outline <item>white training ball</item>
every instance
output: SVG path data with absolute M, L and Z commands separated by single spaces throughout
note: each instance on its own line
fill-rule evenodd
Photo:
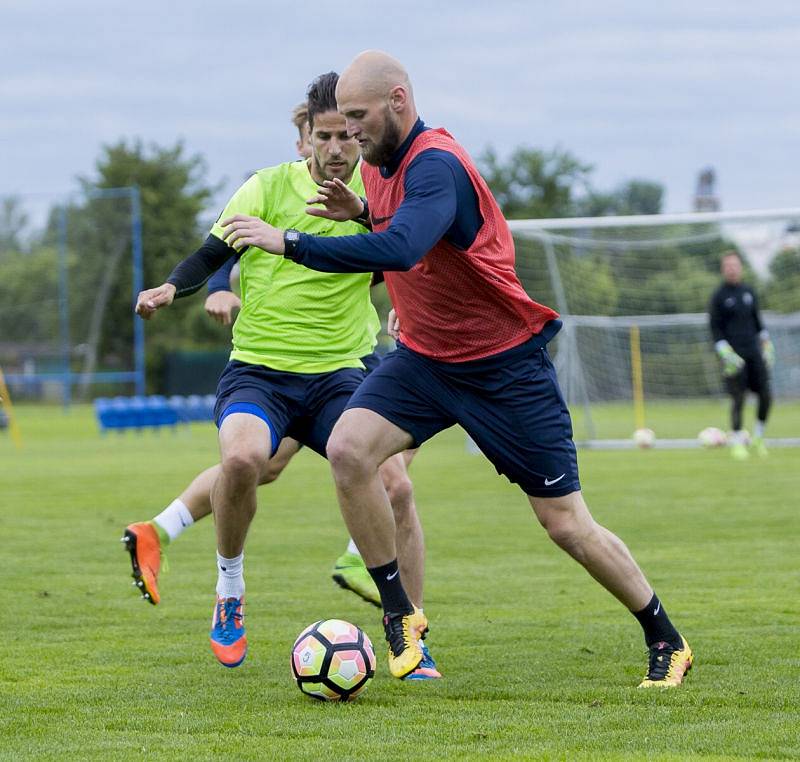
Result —
M 698 442 L 702 447 L 709 448 L 724 447 L 727 443 L 728 439 L 725 432 L 715 427 L 707 427 L 698 434 Z
M 653 447 L 656 439 L 654 431 L 648 428 L 642 428 L 636 430 L 633 435 L 633 440 L 636 446 L 640 448 L 645 449 Z

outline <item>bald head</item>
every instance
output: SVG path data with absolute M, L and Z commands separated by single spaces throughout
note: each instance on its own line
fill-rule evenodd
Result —
M 340 78 L 339 87 L 344 92 L 348 92 L 352 89 L 358 91 L 363 95 L 374 97 L 388 97 L 394 88 L 400 87 L 406 90 L 411 98 L 411 84 L 406 70 L 398 60 L 383 51 L 370 50 L 360 53 L 345 70 Z
M 359 54 L 340 76 L 336 91 L 337 107 L 346 118 L 348 131 L 358 141 L 364 160 L 371 164 L 380 165 L 387 160 L 409 134 L 417 119 L 411 84 L 407 72 L 399 61 L 382 51 L 371 50 Z

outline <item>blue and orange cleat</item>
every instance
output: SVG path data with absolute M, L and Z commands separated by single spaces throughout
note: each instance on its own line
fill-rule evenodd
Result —
M 158 588 L 158 577 L 161 566 L 162 555 L 161 544 L 156 528 L 149 522 L 139 522 L 127 526 L 121 540 L 130 555 L 134 585 L 142 592 L 142 598 L 154 605 L 158 604 L 160 600 Z
M 648 671 L 644 679 L 640 684 L 639 688 L 662 687 L 675 687 L 681 684 L 685 676 L 692 667 L 694 659 L 692 651 L 685 639 L 681 636 L 681 648 L 676 648 L 667 642 L 659 642 L 650 646 Z
M 401 679 L 406 680 L 422 680 L 441 679 L 442 675 L 437 668 L 436 663 L 432 657 L 428 648 L 424 643 L 420 642 L 419 645 L 423 655 L 423 659 L 416 668 Z
M 247 653 L 247 640 L 243 621 L 244 597 L 238 598 L 231 597 L 227 598 L 217 597 L 212 618 L 212 628 L 210 632 L 210 639 L 211 647 L 217 659 L 223 666 L 231 668 L 239 666 L 245 658 Z

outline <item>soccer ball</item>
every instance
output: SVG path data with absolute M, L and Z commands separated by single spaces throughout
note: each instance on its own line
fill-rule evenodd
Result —
M 656 437 L 653 430 L 646 428 L 636 429 L 633 435 L 633 440 L 636 446 L 642 449 L 650 448 L 654 446 Z
M 723 447 L 727 442 L 727 436 L 724 431 L 714 427 L 707 427 L 698 434 L 698 442 L 702 447 L 710 448 Z
M 343 620 L 329 619 L 318 621 L 304 629 L 295 641 L 291 656 L 291 667 L 293 676 L 302 692 L 317 699 L 331 701 L 347 701 L 360 694 L 374 675 L 376 662 L 373 646 L 368 636 L 356 626 Z

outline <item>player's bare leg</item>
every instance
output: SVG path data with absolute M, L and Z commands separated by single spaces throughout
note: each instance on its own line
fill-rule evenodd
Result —
M 591 515 L 580 491 L 565 496 L 552 498 L 528 497 L 539 521 L 556 544 L 587 569 L 590 575 L 632 611 L 638 611 L 648 603 L 654 592 L 625 545 L 621 540 L 596 522 Z
M 423 590 L 425 557 L 424 536 L 414 502 L 413 485 L 407 473 L 404 454 L 393 455 L 383 463 L 379 470 L 394 516 L 396 531 L 396 541 L 400 574 L 405 588 L 412 602 L 419 608 L 423 608 Z
M 219 432 L 221 459 L 220 472 L 211 492 L 211 502 L 216 524 L 218 573 L 217 594 L 211 632 L 211 647 L 220 663 L 228 667 L 239 666 L 246 656 L 247 644 L 244 626 L 244 600 L 243 551 L 245 538 L 256 509 L 256 493 L 262 466 L 269 458 L 271 450 L 271 435 L 267 422 L 253 415 L 234 413 L 223 419 Z
M 221 464 L 216 464 L 199 474 L 178 498 L 185 504 L 195 521 L 208 515 L 212 512 L 210 494 L 221 472 Z M 262 465 L 258 485 L 269 484 L 277 479 L 293 457 L 300 450 L 300 444 L 296 440 L 287 437 L 281 441 L 274 455 Z
M 392 675 L 402 678 L 415 670 L 425 658 L 416 635 L 428 628 L 424 615 L 414 608 L 403 586 L 397 560 L 396 525 L 392 509 L 378 469 L 386 459 L 408 448 L 412 443 L 410 435 L 371 410 L 354 408 L 345 411 L 335 426 L 327 445 L 327 450 L 344 519 L 352 536 L 359 548 L 380 593 L 384 614 L 384 627 L 389 647 L 389 664 Z
M 396 528 L 393 512 L 379 472 L 380 465 L 390 457 L 408 448 L 412 442 L 410 435 L 398 428 L 378 414 L 365 408 L 346 409 L 335 426 L 327 445 L 327 453 L 333 474 L 344 520 L 368 567 L 382 566 L 396 559 L 397 553 L 395 540 Z
M 685 673 L 691 668 L 693 656 L 690 648 L 671 623 L 641 570 L 624 543 L 616 536 L 593 520 L 580 491 L 565 496 L 549 498 L 528 497 L 538 519 L 552 540 L 585 568 L 591 576 L 628 608 L 642 625 L 650 652 L 650 662 L 647 675 L 640 687 L 663 686 L 668 687 L 680 684 Z

